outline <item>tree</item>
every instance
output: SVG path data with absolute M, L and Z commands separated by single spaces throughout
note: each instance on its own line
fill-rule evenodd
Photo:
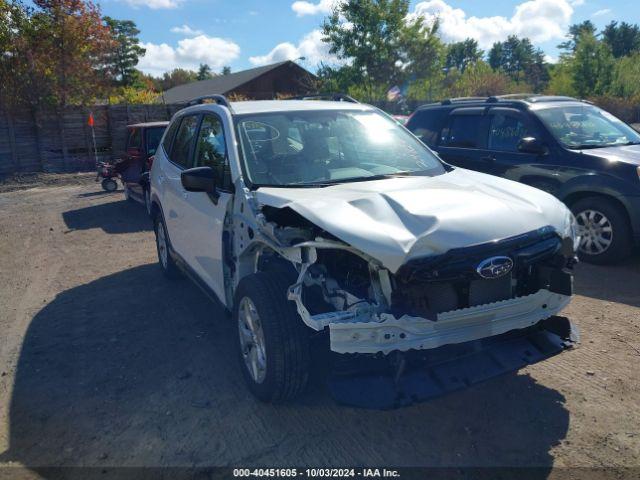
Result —
M 609 46 L 605 43 L 597 39 L 594 34 L 588 34 L 584 32 L 578 37 L 576 45 L 575 53 L 571 62 L 572 68 L 573 85 L 578 95 L 584 97 L 605 93 L 611 82 L 613 63 L 613 58 Z
M 578 95 L 574 87 L 573 83 L 572 62 L 565 59 L 552 66 L 550 73 L 550 79 L 547 88 L 547 93 L 557 95 L 576 96 Z
M 564 54 L 571 54 L 575 51 L 577 42 L 579 38 L 583 33 L 589 35 L 595 35 L 597 30 L 595 25 L 589 19 L 580 23 L 571 25 L 566 36 L 567 40 L 561 43 L 557 46 L 559 50 L 562 50 Z
M 140 57 L 144 55 L 146 50 L 139 45 L 139 40 L 137 36 L 140 32 L 133 21 L 127 20 L 118 20 L 105 15 L 104 20 L 105 25 L 109 28 L 116 43 L 115 47 L 108 54 L 106 62 L 109 69 L 112 72 L 115 82 L 123 86 L 131 86 L 135 84 L 138 79 L 135 68 L 138 63 Z
M 338 4 L 322 25 L 323 41 L 329 44 L 331 53 L 351 64 L 352 70 L 358 77 L 356 81 L 361 82 L 372 92 L 375 86 L 388 86 L 401 83 L 406 76 L 430 69 L 434 62 L 433 53 L 436 41 L 429 38 L 433 29 L 425 26 L 421 17 L 407 20 L 409 0 L 350 0 Z M 426 54 L 423 48 L 427 48 Z
M 176 86 L 192 82 L 197 81 L 197 72 L 180 68 L 177 68 L 169 72 L 165 72 L 162 77 L 158 82 L 158 90 L 167 90 Z
M 640 100 L 640 83 L 638 80 L 640 77 L 640 51 L 631 55 L 623 57 L 618 60 L 615 65 L 609 90 L 611 94 L 617 96 L 625 98 L 633 98 L 636 102 Z
M 208 64 L 200 64 L 199 67 L 196 78 L 198 79 L 196 80 L 204 80 L 211 79 L 213 76 L 212 70 Z
M 463 72 L 468 65 L 476 63 L 481 60 L 484 55 L 483 50 L 479 49 L 478 42 L 474 39 L 468 38 L 463 41 L 451 43 L 447 46 L 447 50 L 445 62 L 445 68 L 448 70 L 455 68 L 461 72 Z
M 528 38 L 519 39 L 517 36 L 509 36 L 505 42 L 495 42 L 489 52 L 488 59 L 490 66 L 495 70 L 500 70 L 507 74 L 513 81 L 527 81 L 536 92 L 544 90 L 549 78 L 548 68 L 544 60 L 544 54 L 541 49 L 536 49 Z
M 231 67 L 229 66 L 224 66 L 221 72 L 221 75 L 227 75 L 231 73 Z
M 102 22 L 99 8 L 89 0 L 32 0 L 37 8 L 33 16 L 33 21 L 37 22 L 39 31 L 37 42 L 34 46 L 38 52 L 38 61 L 34 66 L 36 73 L 48 79 L 51 87 L 54 103 L 63 107 L 72 103 L 85 103 L 93 100 L 97 94 L 104 93 L 109 77 L 107 58 L 115 45 L 110 29 Z
M 35 105 L 46 103 L 63 107 L 71 103 L 82 104 L 104 95 L 108 86 L 107 55 L 114 46 L 114 40 L 108 27 L 102 23 L 99 9 L 91 1 L 77 0 L 32 0 L 33 7 L 26 7 L 18 0 L 0 0 L 0 10 L 3 16 L 0 29 L 1 42 L 8 44 L 2 47 L 2 72 L 3 96 L 10 95 L 9 101 L 13 104 L 20 102 Z
M 450 85 L 446 96 L 452 97 L 465 96 L 488 96 L 512 93 L 521 90 L 521 86 L 513 81 L 511 78 L 501 71 L 493 69 L 489 64 L 481 60 L 467 67 L 463 73 Z
M 636 52 L 640 51 L 640 27 L 637 25 L 633 25 L 623 22 L 618 25 L 618 21 L 612 21 L 603 30 L 602 35 L 603 41 L 609 46 L 614 57 L 617 58 L 624 57 Z

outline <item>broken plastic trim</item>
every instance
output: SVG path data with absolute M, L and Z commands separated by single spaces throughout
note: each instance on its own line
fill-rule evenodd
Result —
M 339 356 L 352 358 L 344 359 L 347 364 L 339 371 L 334 371 L 329 380 L 329 388 L 334 399 L 339 403 L 363 408 L 388 409 L 403 407 L 414 403 L 423 402 L 470 386 L 544 360 L 576 345 L 579 341 L 579 331 L 566 317 L 554 316 L 528 328 L 509 332 L 486 339 L 475 340 L 461 344 L 443 346 L 435 349 L 421 352 L 413 352 L 413 361 L 410 354 L 398 354 L 400 359 L 392 363 L 388 357 L 375 359 L 368 355 Z M 358 364 L 367 366 L 362 371 L 358 371 Z M 378 364 L 376 370 L 370 367 L 377 360 Z

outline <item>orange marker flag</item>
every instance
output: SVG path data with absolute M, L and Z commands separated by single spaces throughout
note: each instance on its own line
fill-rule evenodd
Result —
M 88 120 L 88 125 L 92 127 L 94 126 L 94 118 L 92 112 L 90 112 Z

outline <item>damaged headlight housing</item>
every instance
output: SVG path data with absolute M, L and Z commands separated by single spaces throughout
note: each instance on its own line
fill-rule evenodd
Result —
M 573 247 L 574 251 L 577 251 L 580 244 L 581 237 L 580 236 L 579 227 L 575 218 L 571 211 L 567 209 L 564 223 L 565 227 L 563 234 L 563 238 L 570 238 L 573 243 Z

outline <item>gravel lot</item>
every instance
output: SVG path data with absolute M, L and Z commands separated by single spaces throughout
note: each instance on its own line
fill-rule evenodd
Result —
M 314 384 L 307 395 L 294 404 L 274 407 L 257 403 L 244 387 L 236 357 L 234 329 L 221 310 L 188 281 L 168 282 L 157 268 L 151 224 L 140 205 L 125 202 L 121 192 L 106 194 L 87 176 L 73 181 L 0 194 L 0 465 L 15 467 L 0 469 L 0 478 L 39 477 L 47 466 L 99 466 L 107 473 L 115 466 L 283 466 L 287 465 L 472 466 L 537 466 L 535 478 L 553 478 L 568 471 L 551 467 L 620 467 L 615 478 L 640 477 L 640 257 L 618 267 L 578 266 L 576 282 L 577 295 L 566 312 L 581 328 L 582 344 L 576 349 L 514 374 L 494 379 L 473 388 L 426 403 L 395 411 L 370 411 L 336 406 L 321 383 Z M 589 478 L 584 471 L 574 478 Z

